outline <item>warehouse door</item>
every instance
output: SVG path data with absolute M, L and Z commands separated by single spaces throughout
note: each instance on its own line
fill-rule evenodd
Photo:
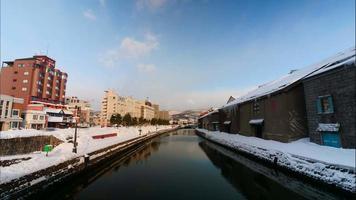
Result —
M 322 132 L 322 137 L 323 145 L 334 147 L 340 148 L 341 146 L 339 134 L 338 132 Z

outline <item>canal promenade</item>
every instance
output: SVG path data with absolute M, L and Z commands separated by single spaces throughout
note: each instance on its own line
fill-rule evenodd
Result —
M 7 131 L 1 132 L 0 140 L 5 141 L 14 139 L 18 139 L 27 141 L 35 138 L 47 136 L 52 136 L 61 141 L 59 145 L 55 146 L 53 150 L 49 152 L 47 156 L 45 152 L 38 151 L 26 154 L 5 156 L 0 156 L 2 165 L 0 169 L 0 198 L 5 197 L 17 192 L 27 190 L 27 188 L 35 186 L 42 182 L 47 183 L 51 181 L 57 181 L 68 176 L 75 174 L 89 167 L 93 167 L 98 163 L 115 154 L 124 151 L 149 139 L 157 136 L 163 133 L 176 129 L 178 127 L 166 126 L 143 126 L 141 127 L 121 127 L 117 128 L 109 127 L 102 128 L 96 127 L 78 130 L 77 144 L 78 142 L 77 153 L 72 153 L 73 145 L 73 137 L 74 129 L 56 129 L 52 131 L 26 130 Z M 100 137 L 102 136 L 110 136 L 108 137 Z
M 248 137 L 236 134 L 232 134 L 216 131 L 210 131 L 203 129 L 196 129 L 198 134 L 199 135 L 209 140 L 229 148 L 267 162 L 272 164 L 278 167 L 286 169 L 294 173 L 331 185 L 335 186 L 340 189 L 354 193 L 356 192 L 355 173 L 355 153 L 354 149 L 340 149 L 318 145 L 309 142 L 304 139 L 289 143 L 284 143 L 252 137 Z

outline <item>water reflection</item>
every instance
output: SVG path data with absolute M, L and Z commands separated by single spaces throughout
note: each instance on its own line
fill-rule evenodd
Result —
M 58 186 L 53 190 L 48 190 L 39 195 L 36 199 L 42 198 L 51 199 L 166 199 L 291 199 L 333 199 L 337 197 L 326 191 L 311 186 L 237 154 L 222 147 L 207 141 L 196 136 L 194 131 L 184 129 L 169 133 L 148 142 L 143 146 L 134 150 L 124 157 L 119 155 L 111 161 L 76 179 Z
M 272 168 L 263 165 L 220 146 L 207 141 L 203 141 L 199 143 L 199 145 L 209 158 L 214 165 L 221 170 L 221 174 L 228 181 L 240 192 L 249 199 L 305 199 L 303 198 L 312 199 L 338 199 L 339 197 L 325 190 L 320 190 L 309 184 L 287 175 Z

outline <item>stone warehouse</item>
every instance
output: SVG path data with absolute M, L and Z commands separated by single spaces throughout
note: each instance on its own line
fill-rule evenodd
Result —
M 356 99 L 355 84 L 356 80 L 355 63 L 355 48 L 351 48 L 347 50 L 311 66 L 297 70 L 293 70 L 287 75 L 281 78 L 259 86 L 259 87 L 243 96 L 232 101 L 229 100 L 227 104 L 219 109 L 204 115 L 199 118 L 199 127 L 211 130 L 218 130 L 229 133 L 236 133 L 248 136 L 252 136 L 284 142 L 290 142 L 305 137 L 310 136 L 312 142 L 333 147 L 355 148 L 356 133 L 355 132 Z M 215 114 L 219 112 L 218 119 Z
M 346 63 L 335 68 L 310 76 L 303 81 L 307 114 L 308 121 L 309 135 L 312 142 L 329 146 L 351 148 L 356 148 L 356 132 L 355 128 L 356 124 L 356 102 L 355 98 L 356 94 L 356 69 L 355 62 L 350 63 Z

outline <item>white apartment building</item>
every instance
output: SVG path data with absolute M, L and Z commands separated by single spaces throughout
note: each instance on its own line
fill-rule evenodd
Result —
M 70 111 L 75 115 L 77 115 L 80 117 L 79 126 L 88 126 L 90 125 L 91 117 L 90 113 L 92 111 L 90 103 L 87 101 L 78 99 L 78 97 L 73 96 L 71 97 L 66 97 L 65 100 L 66 108 Z M 77 109 L 79 109 L 78 112 L 77 114 Z
M 152 104 L 146 101 L 139 100 L 135 99 L 132 97 L 127 97 L 119 96 L 118 94 L 111 90 L 106 90 L 101 105 L 101 125 L 106 127 L 109 123 L 110 119 L 113 114 L 119 114 L 123 116 L 128 113 L 133 117 L 139 118 L 142 117 L 146 119 L 151 120 L 155 115 L 154 109 L 152 106 Z
M 47 124 L 46 119 L 46 113 L 44 110 L 44 105 L 40 104 L 29 104 L 24 112 L 24 127 L 28 129 L 39 129 L 46 128 Z
M 24 103 L 24 100 L 21 98 L 17 98 L 7 95 L 0 95 L 0 131 L 4 131 L 10 129 L 16 129 L 20 127 L 22 120 L 21 116 L 20 109 L 18 109 L 18 105 Z

